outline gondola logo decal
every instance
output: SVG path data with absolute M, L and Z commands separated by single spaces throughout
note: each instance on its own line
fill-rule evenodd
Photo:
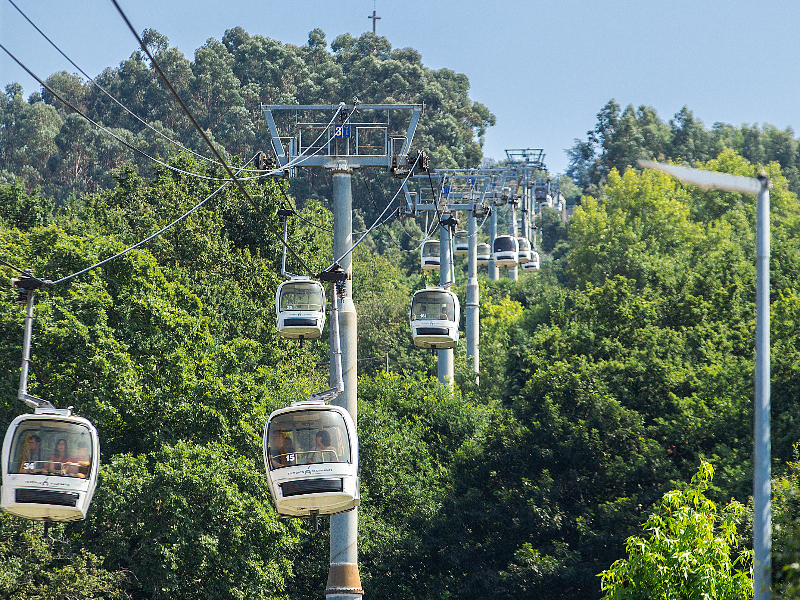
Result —
M 291 476 L 300 475 L 313 475 L 333 472 L 333 468 L 319 468 L 315 469 L 307 468 L 303 470 L 292 471 L 288 474 Z

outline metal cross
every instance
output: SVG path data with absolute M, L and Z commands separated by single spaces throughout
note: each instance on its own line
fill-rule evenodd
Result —
M 373 20 L 373 34 L 377 33 L 376 32 L 376 21 L 382 18 L 377 16 L 376 15 L 376 10 L 373 10 L 373 14 L 370 16 L 368 16 L 368 18 Z

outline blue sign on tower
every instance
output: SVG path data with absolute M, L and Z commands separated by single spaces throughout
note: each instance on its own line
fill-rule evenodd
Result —
M 347 139 L 351 138 L 351 133 L 350 124 L 344 124 L 342 125 L 338 125 L 334 126 L 334 133 L 333 137 L 336 138 L 343 138 L 341 139 L 347 138 Z

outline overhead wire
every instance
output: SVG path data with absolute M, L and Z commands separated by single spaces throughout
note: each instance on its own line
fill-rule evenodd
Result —
M 132 111 L 109 92 L 79 66 L 29 18 L 21 8 L 12 0 L 7 0 L 35 30 L 46 40 L 52 45 L 54 49 L 58 52 L 89 81 L 103 93 L 127 113 L 162 138 L 182 149 L 203 160 L 216 164 L 217 162 L 185 146 L 178 141 L 164 134 Z
M 116 0 L 111 0 L 114 5 L 148 57 L 168 89 L 202 137 L 213 153 L 242 193 L 257 213 L 264 221 L 271 233 L 285 246 L 287 250 L 307 271 L 311 272 L 304 260 L 284 241 L 277 230 L 262 212 L 253 200 L 240 180 L 236 176 L 206 134 L 182 100 L 135 29 Z
M 226 179 L 207 176 L 194 173 L 172 166 L 150 155 L 131 144 L 101 124 L 92 119 L 72 103 L 63 97 L 48 84 L 29 69 L 20 61 L 4 46 L 0 42 L 0 48 L 7 54 L 22 68 L 32 77 L 40 83 L 45 89 L 66 106 L 89 122 L 96 128 L 101 130 L 111 136 L 124 146 L 134 152 L 172 171 L 201 179 L 212 181 L 226 181 Z
M 214 164 L 219 164 L 218 162 L 185 146 L 175 139 L 171 138 L 155 128 L 132 111 L 116 98 L 83 70 L 44 33 L 12 0 L 8 0 L 14 7 L 29 23 L 45 39 L 71 64 L 88 80 L 125 111 L 159 136 L 197 157 Z M 246 171 L 262 173 L 256 177 L 270 176 L 282 170 L 280 169 L 269 170 L 265 171 L 260 169 L 249 169 Z M 322 137 L 324 130 L 312 144 L 312 146 Z M 285 167 L 296 165 L 286 165 Z
M 60 284 L 99 267 L 118 258 L 143 245 L 147 242 L 160 235 L 191 215 L 215 196 L 231 182 L 226 181 L 208 196 L 185 213 L 164 227 L 142 240 L 130 246 L 124 250 L 93 265 L 77 272 L 52 282 L 52 285 Z M 240 170 L 240 172 L 255 159 L 254 155 Z
M 124 251 L 93 266 L 54 282 L 61 283 L 117 258 L 159 235 L 196 210 L 227 185 L 231 181 L 235 182 L 244 196 L 249 201 L 256 212 L 264 219 L 272 233 L 278 237 L 292 255 L 308 270 L 308 266 L 277 233 L 244 188 L 241 182 L 250 178 L 236 178 L 243 169 L 234 174 L 185 105 L 163 72 L 155 59 L 117 2 L 112 0 L 112 2 L 150 60 L 153 67 L 160 76 L 166 86 L 216 157 L 220 165 L 228 172 L 230 179 L 226 180 L 204 176 L 173 167 L 147 154 L 124 140 L 102 125 L 93 120 L 64 98 L 31 71 L 0 43 L 1 48 L 16 62 L 56 98 L 96 127 L 109 134 L 126 147 L 135 152 L 169 169 L 188 175 L 210 180 L 226 182 L 207 198 L 187 213 L 166 227 Z M 151 127 L 118 101 L 84 72 L 43 33 L 13 2 L 9 0 L 22 16 L 70 62 L 100 89 L 133 116 L 149 127 Z M 343 259 L 359 245 L 367 235 L 379 225 L 380 220 L 399 194 L 398 191 L 370 229 L 365 232 L 362 236 L 339 260 Z M 268 174 L 280 172 L 289 167 L 288 163 Z M 309 148 L 312 148 L 324 133 L 324 129 Z M 300 163 L 301 154 L 292 162 L 296 164 Z M 340 106 L 333 117 L 331 123 L 341 110 Z M 358 109 L 355 105 L 348 118 Z M 413 168 L 406 177 L 403 184 L 413 172 Z M 306 222 L 315 226 L 317 225 L 305 220 L 300 218 Z M 167 139 L 168 137 L 154 130 Z M 201 155 L 198 155 L 207 160 L 211 160 Z M 313 153 L 320 152 L 321 147 Z
M 59 101 L 98 129 L 111 136 L 121 144 L 132 151 L 174 172 L 204 180 L 222 182 L 232 180 L 230 179 L 207 176 L 181 169 L 152 156 L 123 139 L 109 129 L 92 119 L 72 103 L 67 100 L 48 84 L 34 73 L 4 46 L 0 42 L 0 48 L 7 54 L 24 70 Z M 301 153 L 287 164 L 270 171 L 261 171 L 259 175 L 239 178 L 239 181 L 248 181 L 281 174 L 287 169 L 301 165 L 304 160 L 308 158 Z M 314 143 L 324 134 L 323 130 Z M 321 148 L 318 148 L 311 156 L 319 152 Z M 207 136 L 203 133 L 204 139 L 208 142 Z M 226 166 L 222 162 L 217 165 Z M 335 119 L 337 112 L 331 121 Z M 214 148 L 215 154 L 219 155 Z M 195 122 L 195 126 L 199 127 Z
M 280 173 L 286 169 L 302 164 L 306 157 L 302 153 L 281 167 L 254 177 L 237 178 L 210 142 L 191 114 L 177 95 L 152 56 L 123 13 L 121 13 L 124 19 L 168 87 L 217 157 L 231 177 L 227 179 L 210 177 L 183 170 L 156 159 L 127 142 L 102 125 L 94 121 L 30 70 L 6 48 L 0 43 L 1 49 L 57 99 L 97 128 L 110 135 L 127 148 L 175 172 L 207 180 L 223 182 L 222 186 L 188 212 L 180 217 L 164 228 L 120 253 L 78 272 L 53 282 L 36 279 L 41 282 L 53 285 L 64 282 L 88 271 L 103 265 L 127 253 L 157 236 L 187 217 L 219 192 L 230 182 L 235 182 L 256 211 L 267 223 L 268 228 L 284 243 L 269 222 L 243 187 L 240 182 Z M 307 271 L 311 271 L 302 259 L 286 244 L 288 250 L 301 264 Z M 320 134 L 308 149 L 313 148 L 322 136 L 326 128 Z M 331 124 L 342 110 L 339 106 L 331 119 Z M 323 148 L 319 147 L 311 156 L 319 152 Z M 243 167 L 238 170 L 237 175 L 246 169 Z M 313 223 L 305 221 L 311 225 L 319 226 Z M 245 164 L 250 164 L 255 157 Z M 120 12 L 119 6 L 114 2 Z M 15 269 L 12 265 L 7 265 Z
M 127 142 L 109 130 L 94 121 L 77 108 L 31 71 L 22 63 L 6 48 L 0 43 L 0 48 L 4 51 L 56 98 L 65 105 L 95 126 L 109 134 L 125 146 L 169 169 L 187 175 L 213 181 L 223 182 L 222 186 L 188 212 L 180 217 L 164 228 L 120 253 L 78 272 L 53 282 L 45 281 L 34 277 L 37 281 L 51 285 L 59 284 L 105 264 L 127 253 L 159 235 L 190 215 L 218 193 L 229 183 L 236 181 L 242 190 L 240 181 L 263 177 L 263 175 L 256 177 L 238 179 L 234 176 L 228 179 L 208 177 L 174 167 L 150 156 Z M 267 175 L 280 172 L 282 170 L 301 163 L 301 154 L 292 161 L 279 169 L 267 173 Z M 302 259 L 287 245 L 290 253 L 297 258 L 305 269 L 311 271 Z M 246 196 L 256 210 L 266 222 L 266 218 L 261 212 L 246 192 Z M 10 265 L 6 265 L 26 275 L 28 274 Z M 223 160 L 223 164 L 232 175 L 232 172 Z M 254 160 L 255 156 L 244 165 L 248 165 Z M 340 109 L 338 109 L 331 122 L 335 119 Z M 237 173 L 241 173 L 245 167 L 241 167 Z M 267 220 L 268 228 L 274 229 Z
M 31 277 L 36 280 L 43 284 L 47 282 L 34 276 L 29 272 L 19 268 L 8 262 L 0 258 L 0 263 L 9 268 L 27 277 Z

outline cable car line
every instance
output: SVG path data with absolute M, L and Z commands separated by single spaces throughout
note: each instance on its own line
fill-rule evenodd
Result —
M 303 259 L 283 241 L 277 230 L 258 207 L 243 185 L 241 180 L 237 178 L 230 167 L 220 154 L 180 97 L 143 41 L 122 10 L 116 0 L 111 0 L 145 53 L 151 61 L 154 69 L 158 72 L 168 89 L 216 157 L 247 200 L 261 217 L 272 234 L 281 241 L 294 258 L 310 273 L 310 270 Z
M 214 164 L 217 164 L 214 160 L 194 151 L 155 128 L 132 111 L 98 83 L 96 80 L 89 75 L 79 66 L 64 52 L 21 10 L 13 0 L 7 0 L 37 32 L 46 40 L 75 68 L 89 81 L 109 98 L 126 112 L 159 136 L 185 151 L 186 151 L 199 158 Z M 255 172 L 258 170 L 249 170 Z
M 45 280 L 42 280 L 33 276 L 30 270 L 24 270 L 17 267 L 13 265 L 2 259 L 0 261 L 3 265 L 12 269 L 23 275 L 32 277 L 36 280 L 43 284 L 45 283 Z
M 84 71 L 43 32 L 32 21 L 12 0 L 8 0 L 14 7 L 29 23 L 33 27 L 68 61 L 83 75 L 107 96 L 129 114 L 161 137 L 195 156 L 211 163 L 219 165 L 220 163 L 212 159 L 194 151 L 156 129 L 137 115 L 106 90 L 93 78 Z M 277 170 L 269 170 L 265 173 L 260 169 L 249 169 L 248 172 L 258 172 L 263 173 L 255 177 L 260 177 L 269 176 L 275 174 Z M 290 165 L 294 167 L 297 163 Z M 320 135 L 315 142 L 319 140 Z
M 378 217 L 371 227 L 359 238 L 357 242 L 352 245 L 343 255 L 334 261 L 334 263 L 325 271 L 328 271 L 336 265 L 341 263 L 342 260 L 354 251 L 357 246 L 362 242 L 369 233 L 377 227 L 380 221 L 397 198 L 403 189 L 403 186 L 411 175 L 413 171 L 420 159 L 418 154 L 413 166 L 409 170 L 397 191 L 384 210 Z
M 36 75 L 22 63 L 6 48 L 0 43 L 0 48 L 4 51 L 58 100 L 92 124 L 110 135 L 125 146 L 134 151 L 175 172 L 207 180 L 224 182 L 221 186 L 210 195 L 189 211 L 159 231 L 119 253 L 85 269 L 53 282 L 45 281 L 47 285 L 59 284 L 105 264 L 127 253 L 159 235 L 190 215 L 223 189 L 229 182 L 236 181 L 241 190 L 243 188 L 239 181 L 259 178 L 266 175 L 254 177 L 238 179 L 234 177 L 227 179 L 208 177 L 176 168 L 150 156 L 127 142 L 100 124 L 95 122 L 62 96 Z M 245 191 L 246 196 L 256 211 L 266 222 L 268 227 L 275 233 L 274 228 Z M 299 260 L 301 264 L 308 272 L 313 272 L 306 264 L 292 249 L 288 248 L 290 253 Z M 295 165 L 302 163 L 299 155 L 295 161 Z M 267 174 L 278 174 L 282 170 L 274 170 Z M 245 166 L 250 165 L 255 156 L 247 162 Z M 227 171 L 232 173 L 229 167 L 225 164 Z M 238 172 L 244 171 L 244 165 Z M 336 114 L 341 110 L 339 107 Z
M 230 179 L 206 176 L 181 169 L 164 162 L 150 155 L 129 143 L 101 124 L 96 122 L 69 101 L 64 98 L 43 80 L 36 75 L 0 43 L 0 48 L 9 55 L 12 59 L 44 88 L 63 104 L 93 125 L 97 129 L 111 136 L 121 144 L 132 151 L 174 172 L 204 180 L 222 182 L 233 180 Z M 281 174 L 288 168 L 300 165 L 306 157 L 301 154 L 291 162 L 278 169 L 265 172 L 259 175 L 241 178 L 237 181 L 248 181 Z M 225 163 L 216 163 L 222 166 L 227 167 Z M 203 132 L 204 139 L 208 139 Z M 198 128 L 196 121 L 192 120 Z
M 369 194 L 371 200 L 374 206 L 376 211 L 379 210 L 372 193 L 372 191 L 370 187 L 367 179 L 363 172 L 362 171 L 361 175 Z
M 186 175 L 206 180 L 215 181 L 227 181 L 223 178 L 210 177 L 183 170 L 168 164 L 150 155 L 129 143 L 104 126 L 96 122 L 74 105 L 63 97 L 44 81 L 36 75 L 20 61 L 6 48 L 0 43 L 0 48 L 4 51 L 22 68 L 32 77 L 40 83 L 45 89 L 66 106 L 92 124 L 95 128 L 103 131 L 115 139 L 124 146 L 134 152 L 172 171 Z
M 71 279 L 101 266 L 116 259 L 141 246 L 152 239 L 158 236 L 188 217 L 216 195 L 230 183 L 230 181 L 226 181 L 212 193 L 185 213 L 161 229 L 142 240 L 130 246 L 121 252 L 82 270 L 52 282 L 49 284 L 56 285 L 65 282 Z M 254 155 L 240 170 L 241 171 L 255 159 Z

